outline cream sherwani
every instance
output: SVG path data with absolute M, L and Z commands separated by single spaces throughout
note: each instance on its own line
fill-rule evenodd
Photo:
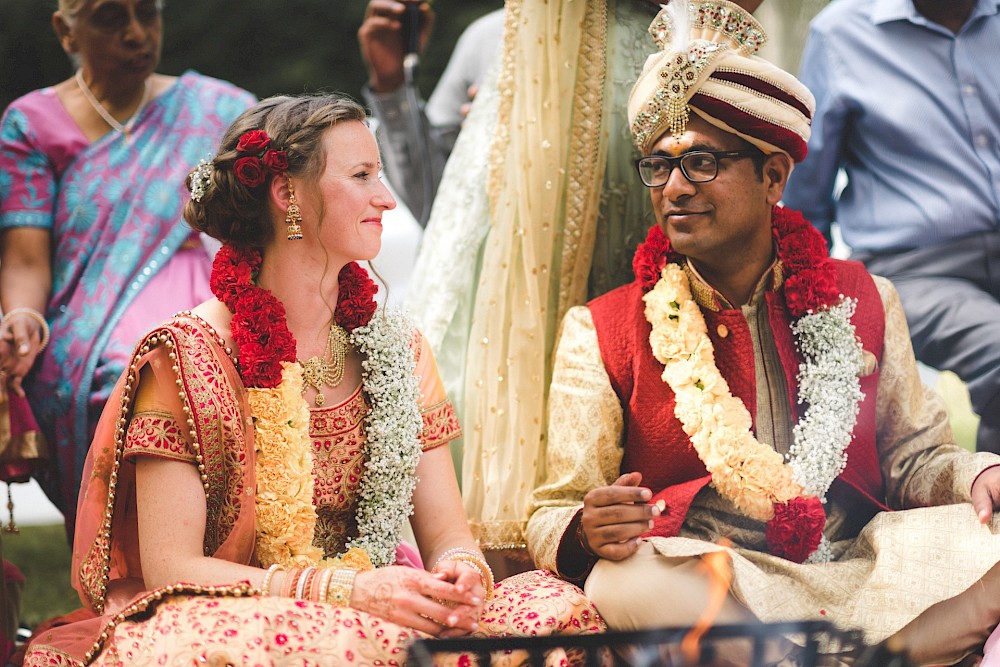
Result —
M 979 523 L 969 502 L 972 483 L 980 472 L 1000 462 L 1000 457 L 984 453 L 974 454 L 954 445 L 942 400 L 920 382 L 898 296 L 889 281 L 875 278 L 887 319 L 878 398 L 877 444 L 888 505 L 901 511 L 881 513 L 862 527 L 832 501 L 825 507 L 829 518 L 825 531 L 837 558 L 831 563 L 797 564 L 766 553 L 763 525 L 745 518 L 708 486 L 698 494 L 677 537 L 649 539 L 639 554 L 618 564 L 599 560 L 586 584 L 602 614 L 623 619 L 623 626 L 648 627 L 665 623 L 657 613 L 673 596 L 665 580 L 628 571 L 651 558 L 677 558 L 674 564 L 723 548 L 712 543 L 724 535 L 734 541 L 732 596 L 761 621 L 826 619 L 846 627 L 864 628 L 868 641 L 879 641 L 892 634 L 934 603 L 965 590 L 1000 559 L 1000 517 L 985 526 Z M 571 309 L 563 323 L 550 393 L 548 472 L 545 483 L 534 492 L 527 533 L 530 552 L 539 566 L 558 572 L 557 549 L 588 490 L 611 484 L 622 472 L 624 413 L 603 365 L 591 312 L 584 306 Z M 787 396 L 784 386 L 767 386 L 767 379 L 782 375 L 765 371 L 778 357 L 769 335 L 754 337 L 757 384 L 776 396 Z M 766 303 L 758 295 L 742 308 L 746 317 L 760 319 Z M 786 442 L 789 435 L 777 432 L 771 442 Z M 628 581 L 643 581 L 642 587 L 628 587 Z

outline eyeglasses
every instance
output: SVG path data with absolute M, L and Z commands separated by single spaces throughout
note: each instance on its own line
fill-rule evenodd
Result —
M 718 161 L 722 159 L 733 159 L 763 156 L 759 149 L 746 149 L 735 151 L 693 151 L 674 157 L 662 155 L 644 156 L 635 162 L 641 180 L 647 187 L 660 187 L 666 184 L 674 168 L 678 166 L 686 179 L 693 183 L 702 183 L 714 180 L 718 174 Z

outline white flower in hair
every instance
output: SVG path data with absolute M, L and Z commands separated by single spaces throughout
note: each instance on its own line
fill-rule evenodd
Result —
M 200 202 L 204 196 L 211 181 L 212 175 L 214 171 L 214 167 L 212 163 L 203 158 L 191 175 L 190 182 L 191 199 L 196 202 Z

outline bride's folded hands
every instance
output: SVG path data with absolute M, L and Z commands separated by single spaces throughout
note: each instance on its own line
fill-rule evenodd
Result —
M 478 621 L 483 599 L 478 575 L 464 571 L 456 581 L 449 580 L 450 574 L 443 572 L 434 574 L 421 570 L 400 566 L 390 566 L 357 574 L 350 606 L 407 627 L 413 628 L 434 636 L 460 636 L 479 630 Z

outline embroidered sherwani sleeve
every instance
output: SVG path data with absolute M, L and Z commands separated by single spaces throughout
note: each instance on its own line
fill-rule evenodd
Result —
M 557 347 L 548 405 L 548 435 L 545 482 L 533 492 L 527 530 L 528 549 L 537 567 L 558 573 L 557 560 L 559 546 L 568 526 L 582 506 L 584 496 L 591 489 L 612 484 L 619 474 L 622 457 L 623 414 L 621 406 L 604 367 L 590 310 L 582 306 L 570 309 L 564 319 Z
M 899 509 L 968 502 L 972 483 L 978 474 L 990 466 L 1000 464 L 1000 457 L 986 453 L 972 454 L 955 444 L 943 399 L 935 392 L 922 384 L 914 357 L 904 313 L 898 294 L 892 284 L 884 278 L 874 277 L 882 299 L 885 312 L 885 335 L 877 402 L 878 433 L 877 440 L 888 506 Z

